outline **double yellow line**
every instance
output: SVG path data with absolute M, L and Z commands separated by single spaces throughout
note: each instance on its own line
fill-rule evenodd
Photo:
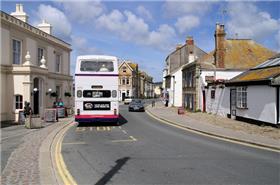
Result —
M 77 183 L 69 172 L 65 164 L 63 157 L 61 153 L 62 146 L 62 142 L 66 132 L 73 124 L 72 124 L 63 128 L 61 132 L 59 133 L 57 137 L 58 137 L 56 142 L 54 154 L 55 161 L 55 165 L 59 176 L 60 177 L 63 184 L 68 185 L 77 185 Z

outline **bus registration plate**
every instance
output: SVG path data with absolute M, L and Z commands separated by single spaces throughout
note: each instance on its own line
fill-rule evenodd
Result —
M 110 102 L 84 102 L 84 110 L 110 110 L 111 106 L 110 108 Z

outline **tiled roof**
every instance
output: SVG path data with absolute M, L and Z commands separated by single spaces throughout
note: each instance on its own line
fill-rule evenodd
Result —
M 239 39 L 234 39 L 230 40 L 226 40 L 226 45 L 225 64 L 225 68 L 230 69 L 249 69 L 256 66 L 271 57 L 276 54 L 276 53 L 258 44 L 252 40 L 244 39 L 243 40 Z
M 229 83 L 247 82 L 266 81 L 264 80 L 269 81 L 276 77 L 280 76 L 280 64 L 276 65 L 273 65 L 275 64 L 271 61 L 278 61 L 280 60 L 280 56 L 278 53 L 277 55 L 260 64 L 258 68 L 253 68 L 235 77 L 228 82 Z
M 275 66 L 273 67 L 265 68 L 250 70 L 245 72 L 241 74 L 229 81 L 230 82 L 234 82 L 251 81 L 255 81 L 270 80 L 270 79 L 280 75 L 280 66 Z
M 139 64 L 132 63 L 128 63 L 129 66 L 134 70 L 136 70 L 138 65 Z
M 224 62 L 226 70 L 227 69 L 239 69 L 244 70 L 252 68 L 262 63 L 262 62 L 275 55 L 276 53 L 272 51 L 249 39 L 229 39 L 225 41 L 226 43 L 226 49 Z M 214 66 L 210 64 L 214 64 L 214 52 L 216 51 L 211 51 L 210 53 L 206 55 L 199 59 L 199 63 L 204 64 L 202 65 L 206 67 L 204 68 L 210 69 L 214 67 Z

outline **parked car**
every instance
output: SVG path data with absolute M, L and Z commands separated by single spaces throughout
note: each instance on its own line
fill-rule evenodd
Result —
M 128 104 L 132 102 L 133 98 L 131 97 L 126 97 L 124 100 L 124 104 Z
M 144 105 L 141 100 L 131 100 L 133 101 L 129 104 L 128 111 L 140 111 L 144 112 L 145 110 Z

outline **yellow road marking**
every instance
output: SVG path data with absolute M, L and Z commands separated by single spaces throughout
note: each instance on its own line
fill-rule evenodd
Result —
M 96 130 L 99 131 L 99 127 L 96 127 Z
M 247 143 L 241 141 L 237 141 L 233 139 L 229 139 L 213 135 L 209 134 L 194 130 L 190 128 L 187 128 L 183 126 L 178 125 L 178 124 L 171 121 L 166 121 L 158 118 L 148 111 L 146 111 L 146 113 L 155 119 L 161 122 L 162 123 L 175 127 L 179 129 L 191 132 L 197 134 L 212 138 L 216 139 L 233 143 L 237 144 L 254 148 L 261 149 L 269 151 L 271 151 L 275 152 L 280 153 L 280 150 L 264 147 L 253 144 Z
M 75 185 L 77 184 L 67 169 L 67 168 L 63 159 L 63 157 L 61 153 L 62 142 L 66 132 L 70 127 L 68 125 L 68 128 L 64 128 L 64 129 L 61 134 L 61 135 L 58 139 L 55 148 L 55 158 L 56 166 L 58 170 L 59 174 L 62 179 L 63 183 L 69 185 Z
M 128 133 L 124 130 L 121 131 L 126 134 Z
M 114 140 L 111 142 L 133 142 L 135 141 L 131 139 L 128 139 L 124 140 Z

